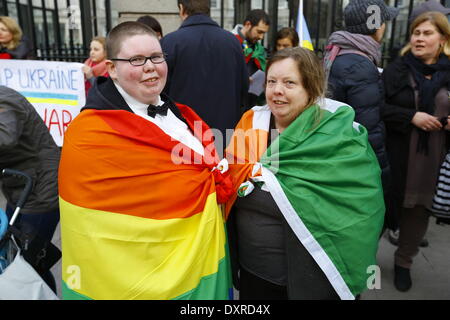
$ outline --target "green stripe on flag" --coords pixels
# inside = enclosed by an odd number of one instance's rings
[[[232,287],[231,279],[230,274],[230,267],[229,258],[225,257],[220,261],[217,273],[207,276],[203,277],[200,281],[199,285],[194,289],[184,294],[175,298],[174,300],[204,300],[211,299],[212,296],[216,300],[230,300],[229,292]],[[218,296],[217,293],[221,293],[223,295]]]
[[[213,298],[216,300],[230,300],[230,290],[232,289],[231,268],[230,264],[228,244],[226,244],[226,255],[219,263],[217,273],[206,276],[201,279],[199,285],[195,288],[175,298],[174,300],[204,300]],[[62,294],[64,300],[94,300],[69,288],[66,283],[62,280]],[[217,295],[218,292],[222,295]]]
[[[93,300],[93,299],[78,293],[75,291],[69,288],[65,282],[63,280],[62,282],[62,294],[63,300]]]

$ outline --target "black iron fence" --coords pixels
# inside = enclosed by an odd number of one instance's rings
[[[343,10],[348,1],[340,0],[304,0],[304,15],[307,22],[309,31],[314,48],[318,55],[322,56],[325,47],[328,39],[332,32],[343,29],[344,25]],[[408,17],[412,11],[413,7],[427,0],[384,0],[387,4],[401,9],[398,17],[392,22],[388,22],[383,44],[382,48],[384,65],[397,56],[398,52],[408,40]],[[249,0],[234,0],[234,8],[241,12],[235,14],[235,23],[240,23],[250,9],[263,8],[269,13],[272,23],[269,33],[267,46],[273,49],[277,29],[287,25],[279,25],[279,12],[276,10],[281,2],[288,2],[289,14],[289,26],[296,26],[299,0],[262,0],[258,2]],[[445,6],[450,7],[450,0],[439,0]],[[253,7],[250,5],[257,3],[260,7]],[[218,21],[223,21],[222,16]],[[221,6],[225,2],[221,0]]]
[[[322,55],[329,36],[332,32],[343,29],[344,25],[343,12],[344,7],[348,1],[338,0],[316,0],[312,1],[306,0],[304,4],[305,19],[307,20],[308,26],[314,47],[319,56]],[[408,18],[415,6],[427,0],[384,0],[389,5],[400,8],[400,15],[393,21],[387,23],[386,31],[382,45],[382,51],[383,55],[382,62],[383,66],[397,57],[400,50],[408,40],[409,36],[408,32],[409,28]],[[291,6],[293,10],[298,10],[298,0],[292,0]],[[439,0],[445,6],[450,7],[450,0]]]
[[[49,47],[42,46],[37,48],[37,55],[41,60],[55,61],[78,62],[82,62],[86,60],[89,55],[88,50],[85,46],[81,44],[77,44],[72,46],[64,44],[59,47],[55,46]]]
[[[111,27],[111,0],[0,0],[0,15],[5,15],[15,18],[18,22],[27,38],[33,43],[36,57],[43,60],[52,60],[82,62],[88,57],[88,50],[89,44],[93,36],[104,35]]]
[[[111,0],[0,0],[0,15],[8,15],[16,18],[27,36],[33,43],[37,57],[44,60],[76,61],[81,62],[88,57],[88,46],[93,36],[106,34],[111,28]],[[314,47],[319,56],[323,53],[328,38],[331,33],[343,29],[343,8],[348,1],[344,0],[304,0],[304,14]],[[401,8],[401,13],[395,21],[389,23],[383,43],[383,65],[396,56],[399,50],[408,39],[408,17],[414,6],[426,0],[384,0],[389,4]],[[258,1],[246,0],[233,0],[234,16],[234,23],[241,23],[248,11],[253,9],[252,4],[268,11],[272,21],[272,27],[269,34],[267,47],[272,47],[278,27],[279,4],[287,2],[289,13],[288,26],[296,26],[299,0],[262,0]],[[218,0],[214,2],[220,4],[221,16],[217,19],[223,26],[225,0]],[[440,0],[443,5],[450,6],[450,0]]]

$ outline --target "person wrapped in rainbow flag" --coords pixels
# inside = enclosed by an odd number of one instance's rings
[[[149,27],[136,22],[125,22],[112,29],[107,38],[108,66],[109,78],[99,77],[89,94],[86,105],[66,132],[59,171],[63,265],[63,299],[229,299],[231,290],[230,271],[223,217],[219,203],[225,203],[231,194],[231,180],[220,166],[209,128],[188,106],[173,103],[169,97],[161,94],[167,79],[167,65],[157,36]]]

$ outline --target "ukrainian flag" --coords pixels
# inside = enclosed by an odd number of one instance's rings
[[[303,5],[302,0],[299,5],[298,13],[296,30],[300,38],[300,46],[308,49],[312,51],[314,51],[314,50],[311,39],[306,22],[306,21],[303,15]]]

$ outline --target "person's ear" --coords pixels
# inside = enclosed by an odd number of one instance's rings
[[[440,48],[444,47],[446,42],[448,41],[448,38],[446,36],[442,36],[440,42]]]
[[[249,31],[251,30],[252,26],[251,22],[250,21],[246,21],[246,23],[245,21],[243,27],[241,31],[244,36],[246,36]]]
[[[107,70],[109,75],[111,79],[116,80],[117,78],[117,72],[115,64],[110,60],[106,60],[105,65],[106,63]]]
[[[186,12],[185,14],[185,9],[183,5],[183,4],[180,3],[178,6],[179,8],[179,14],[180,18],[184,21],[187,17]]]

